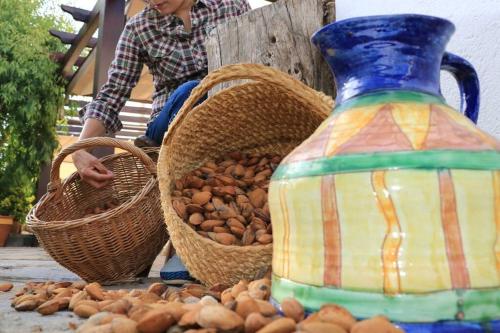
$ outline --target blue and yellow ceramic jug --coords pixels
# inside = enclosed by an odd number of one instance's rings
[[[454,29],[453,24],[440,18],[416,15],[397,15],[356,18],[333,23],[319,30],[312,38],[332,68],[338,88],[336,106],[331,115],[314,134],[287,156],[273,176],[269,197],[274,237],[272,297],[278,303],[285,297],[294,296],[309,310],[315,310],[325,303],[336,303],[344,306],[361,319],[382,313],[410,332],[500,332],[500,142],[475,126],[479,109],[479,86],[476,73],[468,62],[457,56],[445,52],[445,47]],[[440,68],[450,71],[458,81],[462,99],[462,114],[448,106],[440,92]]]

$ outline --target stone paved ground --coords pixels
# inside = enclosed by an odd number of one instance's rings
[[[57,281],[72,281],[80,280],[77,276],[54,261],[50,257],[42,248],[25,248],[14,247],[10,248],[0,248],[0,283],[5,281],[14,283],[14,287],[12,291],[5,293],[0,292],[0,333],[31,333],[48,332],[52,333],[69,332],[73,332],[69,327],[70,322],[78,325],[84,322],[69,311],[58,312],[54,315],[48,316],[42,316],[36,312],[17,312],[10,305],[11,299],[17,291],[28,281],[46,281],[50,280]],[[161,254],[156,260],[151,271],[148,279],[144,279],[138,283],[116,286],[111,288],[122,289],[145,288],[151,283],[159,280],[159,270],[165,259]]]

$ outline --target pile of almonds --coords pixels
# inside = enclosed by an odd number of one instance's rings
[[[82,326],[69,325],[79,333],[181,333],[218,333],[290,333],[294,332],[313,333],[400,333],[404,332],[390,323],[385,317],[379,316],[358,322],[344,307],[332,304],[323,305],[320,310],[305,318],[304,307],[293,298],[287,298],[281,303],[282,314],[269,302],[271,282],[267,277],[252,282],[242,281],[230,288],[220,285],[207,288],[198,284],[188,284],[180,288],[173,288],[161,283],[154,283],[146,290],[105,290],[98,283],[68,282],[28,282],[12,301],[12,306],[19,311],[28,311],[35,310],[44,315],[49,315],[57,311],[69,309],[79,316],[88,319]]]
[[[272,230],[267,195],[270,177],[281,161],[281,156],[269,154],[265,155],[247,154],[234,152],[217,161],[209,161],[199,168],[187,174],[175,181],[175,189],[172,193],[172,205],[179,216],[200,235],[224,245],[259,245],[272,243]]]
[[[119,206],[120,204],[119,200],[115,198],[112,199],[101,204],[93,208],[91,207],[87,208],[84,213],[84,218],[89,217],[106,212],[106,211],[111,210]]]

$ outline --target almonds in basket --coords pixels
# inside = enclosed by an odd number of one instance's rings
[[[267,195],[270,178],[282,159],[281,156],[269,154],[261,155],[235,152],[219,160],[207,162],[202,166],[192,171],[176,181],[174,190],[172,194],[173,206],[178,215],[191,227],[202,236],[213,240],[224,245],[260,245],[272,243],[272,230]]]

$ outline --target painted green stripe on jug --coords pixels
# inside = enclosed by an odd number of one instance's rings
[[[402,294],[395,296],[390,296],[380,293],[354,291],[332,288],[312,286],[294,282],[289,280],[273,276],[272,287],[272,297],[280,303],[285,297],[294,297],[309,311],[317,311],[322,304],[333,303],[346,307],[350,311],[358,318],[366,318],[381,314],[387,316],[392,320],[404,322],[432,322],[442,320],[455,320],[458,312],[463,311],[465,315],[465,320],[474,321],[480,321],[500,318],[500,289],[450,290],[424,294]]]
[[[495,170],[500,169],[500,152],[496,151],[456,151],[441,150],[437,151],[412,151],[356,154],[336,155],[332,157],[322,158],[310,161],[303,161],[283,164],[279,166],[273,175],[272,179],[277,180],[304,177],[309,177],[318,176],[335,173],[358,172],[386,169],[461,169],[484,170]]]
[[[380,104],[393,103],[408,103],[431,104],[437,104],[446,105],[444,100],[442,97],[411,91],[391,90],[393,91],[386,91],[378,93],[369,94],[353,98],[344,102],[333,110],[334,113],[342,112],[354,108]]]

